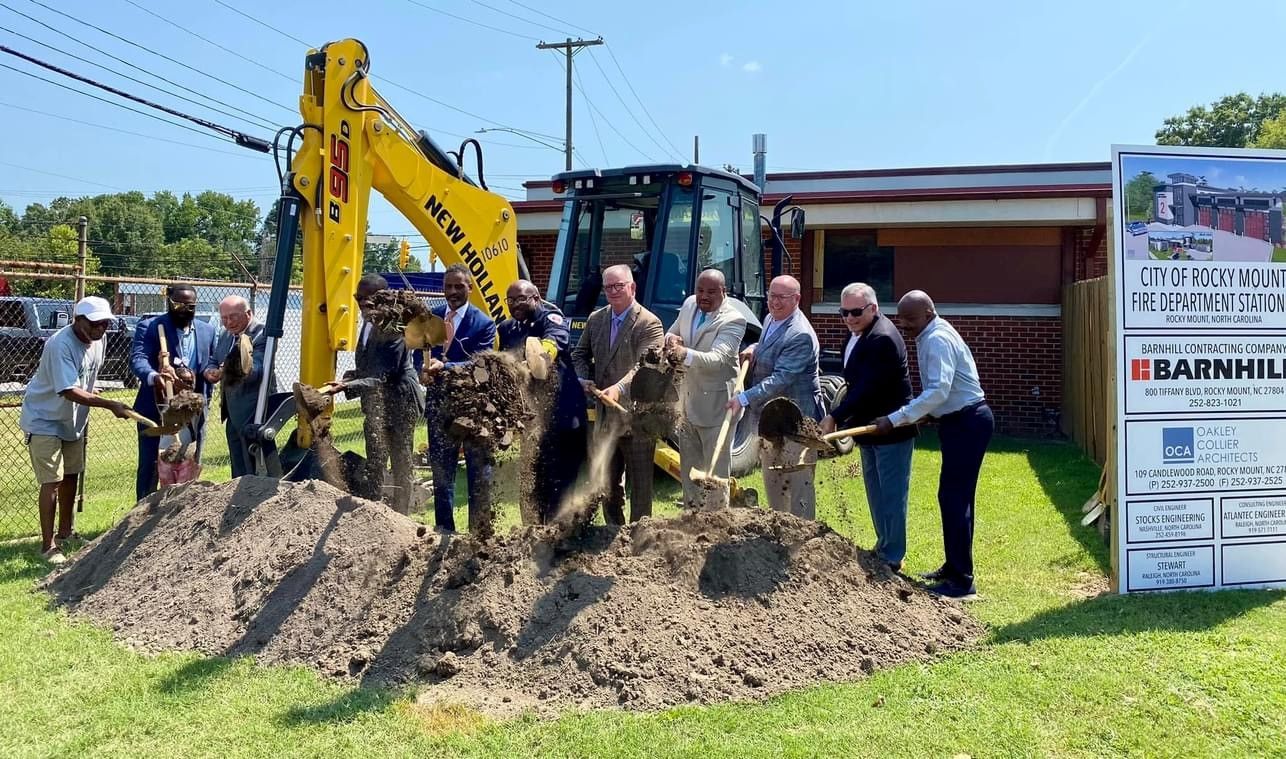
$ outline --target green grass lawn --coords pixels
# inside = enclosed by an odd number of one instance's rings
[[[0,756],[86,755],[101,756],[610,756],[1002,756],[1248,756],[1283,755],[1286,739],[1286,593],[1250,591],[1117,597],[1097,595],[1106,587],[1107,553],[1096,531],[1079,527],[1080,505],[1097,484],[1098,472],[1073,447],[1056,443],[1004,440],[995,443],[983,470],[976,547],[981,600],[969,607],[991,630],[980,648],[925,665],[906,665],[851,684],[820,686],[759,704],[677,709],[655,714],[573,713],[554,721],[489,722],[464,712],[425,712],[408,693],[355,689],[322,680],[307,669],[261,668],[246,660],[230,661],[184,655],[140,656],[113,642],[109,633],[54,612],[30,588],[45,571],[31,543],[0,545]],[[940,458],[930,434],[917,449],[911,501],[909,570],[935,567],[942,557],[934,491]],[[819,470],[819,517],[866,546],[873,539],[860,482],[847,458],[823,462]],[[124,506],[96,499],[81,524],[100,531],[118,517]]]

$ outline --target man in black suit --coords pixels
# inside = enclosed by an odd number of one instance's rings
[[[393,509],[405,515],[410,512],[414,487],[413,437],[415,425],[424,414],[425,398],[412,355],[399,333],[386,333],[375,326],[371,319],[371,297],[388,287],[387,280],[376,274],[368,274],[360,280],[356,290],[356,300],[365,320],[359,333],[354,370],[346,373],[339,385],[347,397],[359,396],[364,419],[363,427],[366,458],[360,495],[378,501],[383,494],[387,467],[391,461],[394,482],[390,500]]]
[[[822,432],[868,424],[904,406],[912,398],[905,343],[898,330],[890,320],[880,313],[875,290],[863,283],[852,283],[842,290],[840,313],[851,334],[845,350],[843,372],[848,387],[843,399],[821,423]],[[906,524],[910,473],[916,426],[897,427],[887,434],[859,437],[864,485],[877,539],[874,551],[896,571],[900,571],[906,551]]]

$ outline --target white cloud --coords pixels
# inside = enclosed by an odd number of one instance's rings
[[[733,56],[731,54],[724,52],[719,56],[720,65],[726,67],[730,65],[733,60]]]
[[[757,72],[761,70],[761,64],[757,61],[750,61],[742,65],[742,70],[746,72],[753,73]]]

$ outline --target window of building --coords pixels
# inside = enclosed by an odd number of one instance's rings
[[[825,230],[823,245],[823,275],[822,279],[823,301],[827,303],[839,303],[844,286],[854,282],[863,282],[874,288],[881,303],[893,301],[894,247],[877,245],[877,233],[873,230]]]

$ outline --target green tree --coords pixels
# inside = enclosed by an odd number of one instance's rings
[[[397,271],[399,267],[401,240],[395,238],[385,243],[367,243],[363,263],[363,273],[388,273]],[[418,259],[412,254],[404,271],[409,272],[420,272],[421,268]]]
[[[58,264],[76,264],[78,259],[78,234],[76,229],[67,225],[56,225],[41,233],[25,234],[21,237],[0,232],[0,255],[7,259]],[[11,289],[15,295],[64,299],[72,299],[75,294],[75,281],[70,279],[11,278]],[[91,249],[86,256],[86,274],[93,275],[100,273],[100,261]],[[91,286],[86,289],[92,293],[98,288]]]
[[[12,234],[18,231],[20,220],[11,206],[0,200],[0,231]]]
[[[1127,182],[1125,186],[1127,220],[1150,220],[1154,188],[1159,181],[1151,172],[1143,171]]]
[[[1155,133],[1158,145],[1212,146],[1217,147],[1247,147],[1255,145],[1260,131],[1265,122],[1275,119],[1286,111],[1286,93],[1262,94],[1255,99],[1243,92],[1221,98],[1209,106],[1193,106],[1184,115],[1170,117],[1165,120],[1162,128]]]
[[[167,268],[160,257],[164,243],[164,234],[161,222],[146,203],[141,193],[124,193],[116,195],[100,196],[94,199],[93,208],[85,215],[90,216],[90,239],[94,240],[103,261],[103,270],[110,275],[141,276],[156,276]]]
[[[1255,141],[1255,148],[1286,149],[1286,112],[1275,118],[1265,121],[1262,125],[1259,133]]]

